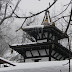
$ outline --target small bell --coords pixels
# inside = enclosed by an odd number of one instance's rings
[[[13,54],[13,48],[11,51],[11,54]]]

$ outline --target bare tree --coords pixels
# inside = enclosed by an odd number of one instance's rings
[[[11,6],[11,3],[10,4],[11,0],[0,0],[0,54],[2,56],[7,51],[7,48],[9,48],[8,44],[5,42],[5,40],[3,36],[6,36],[2,34],[2,28],[1,29],[2,25],[4,25],[4,23],[6,20],[8,21],[9,19],[13,17],[14,11],[16,11],[17,8],[19,3],[20,3],[21,0],[18,0],[16,4],[14,7],[13,10],[11,8],[10,6]],[[10,13],[8,12],[9,10],[12,11]],[[4,30],[7,27],[3,28]],[[6,37],[10,38],[7,35]],[[10,9],[11,9],[11,10]],[[9,28],[9,27],[8,28]]]
[[[14,11],[17,9],[18,5],[20,3],[21,0],[18,0],[18,1],[12,11],[9,15],[7,15],[8,14],[7,12],[9,4],[7,1],[4,9],[4,14],[2,15],[2,19],[0,20],[0,26],[5,20],[10,18],[13,17]],[[2,6],[2,5],[1,6]],[[11,6],[10,6],[11,7]],[[1,8],[2,8],[2,7]]]

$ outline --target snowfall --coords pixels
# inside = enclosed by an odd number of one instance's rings
[[[64,61],[49,61],[41,62],[37,62],[23,63],[13,63],[17,66],[6,67],[4,68],[0,68],[0,72],[68,72],[69,70],[69,63],[68,62],[70,61],[66,60],[62,60]],[[71,61],[71,72],[72,72],[72,59]]]

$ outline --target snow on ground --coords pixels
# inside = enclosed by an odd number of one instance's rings
[[[63,60],[65,61],[52,61],[48,62],[50,61],[42,62],[37,62],[33,63],[35,62],[29,63],[16,63],[16,66],[12,67],[0,68],[0,72],[68,72],[68,66],[70,66],[66,63],[68,63],[68,60]],[[72,72],[72,59],[71,61],[71,72]]]

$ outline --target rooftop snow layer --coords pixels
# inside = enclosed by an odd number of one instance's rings
[[[33,42],[29,43],[25,43],[17,44],[13,44],[10,46],[14,46],[23,45],[34,44],[38,43],[36,42]]]
[[[30,25],[32,26],[27,26],[23,28],[44,28],[44,25]]]

